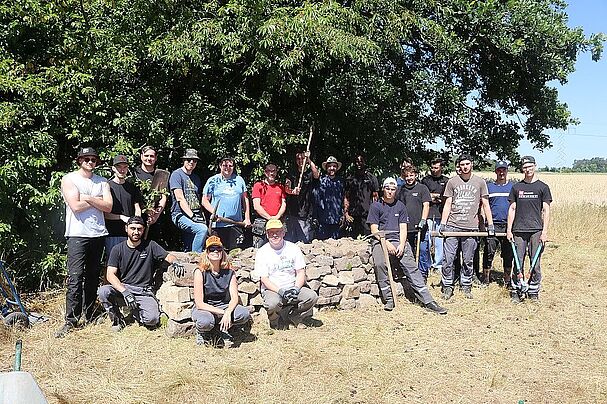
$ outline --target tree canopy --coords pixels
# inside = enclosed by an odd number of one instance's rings
[[[270,160],[286,165],[295,146],[305,144],[310,126],[314,130],[313,153],[321,159],[331,154],[346,162],[358,151],[365,152],[371,165],[387,170],[407,153],[418,164],[437,154],[447,158],[463,150],[482,157],[491,153],[514,159],[519,141],[524,137],[540,149],[550,145],[545,129],[564,129],[573,120],[551,83],[566,83],[580,52],[590,52],[597,61],[603,49],[603,34],[585,36],[581,28],[567,28],[566,2],[555,0],[385,0],[302,1],[258,0],[112,0],[5,0],[0,6],[0,179],[0,249],[3,258],[21,268],[20,276],[43,287],[63,271],[62,204],[57,180],[70,169],[78,146],[93,145],[107,159],[118,151],[134,157],[140,146],[152,143],[161,149],[160,166],[175,168],[185,147],[197,147],[208,170],[215,166],[219,155],[235,155],[244,173],[258,174],[261,163]]]

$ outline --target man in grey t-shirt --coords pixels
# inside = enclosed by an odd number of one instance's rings
[[[488,225],[489,235],[495,235],[491,211],[488,201],[488,190],[485,181],[472,173],[473,165],[473,158],[467,154],[461,154],[456,161],[456,166],[460,173],[447,182],[444,193],[445,202],[439,232],[474,232],[479,230],[479,205],[483,208]],[[463,293],[468,298],[472,298],[471,290],[473,271],[473,260],[478,241],[476,237],[446,237],[443,245],[444,251],[444,261],[442,271],[443,299],[448,300],[453,296],[454,270],[454,263],[457,256],[457,249],[461,246],[463,258],[463,266],[460,281]]]

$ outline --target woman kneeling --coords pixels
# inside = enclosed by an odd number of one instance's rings
[[[232,340],[229,330],[233,326],[251,322],[251,317],[248,309],[238,304],[239,298],[237,280],[221,241],[218,236],[210,236],[206,242],[206,248],[201,257],[200,263],[194,273],[194,307],[192,311],[192,318],[196,324],[197,332],[196,345],[207,345],[222,346],[227,343],[231,344]]]

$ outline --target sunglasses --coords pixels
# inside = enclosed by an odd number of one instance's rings
[[[85,157],[84,156],[83,161],[87,163],[91,162],[93,163],[97,163],[97,159],[96,158],[86,157]]]
[[[221,252],[223,251],[223,247],[219,246],[211,246],[207,248],[208,253],[209,252]]]
[[[184,159],[184,161],[189,162],[193,162],[197,163],[198,161],[198,159],[190,158],[192,159]]]

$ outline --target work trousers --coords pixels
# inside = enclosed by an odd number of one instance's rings
[[[541,231],[528,233],[519,232],[514,233],[514,241],[516,246],[517,254],[521,266],[520,270],[524,273],[524,264],[525,256],[529,256],[530,264],[538,248],[540,248],[541,243],[540,239]],[[531,277],[529,281],[529,288],[527,293],[531,295],[539,295],[542,276],[540,263],[543,250],[538,258],[534,268],[530,268],[531,272]],[[513,272],[512,282],[515,287],[516,277]]]
[[[139,308],[138,310],[132,312],[134,318],[141,324],[148,326],[154,326],[158,324],[160,315],[159,304],[151,288],[152,287],[144,287],[126,284],[123,284],[128,291],[132,293]],[[101,303],[107,312],[113,317],[120,317],[119,307],[126,305],[122,293],[117,290],[110,284],[99,287],[98,292],[98,296]]]
[[[96,294],[99,283],[100,271],[100,261],[102,256],[104,244],[104,237],[89,238],[83,237],[68,237],[67,242],[67,267],[68,275],[67,279],[66,308],[65,320],[75,326],[84,310],[86,321],[92,320],[97,294]]]
[[[509,241],[505,236],[495,237],[490,236],[486,238],[483,257],[483,269],[490,269],[499,246],[501,253],[502,261],[504,270],[511,270],[513,262],[513,252]],[[494,223],[496,233],[506,233],[506,223]]]
[[[458,257],[458,247],[461,248],[462,256],[462,268],[460,278],[460,285],[463,287],[471,287],[474,270],[474,258],[478,243],[477,237],[446,237],[443,243],[444,251],[444,258],[442,270],[442,285],[445,287],[453,287],[454,283],[454,272],[455,262]],[[451,226],[446,226],[445,232],[474,232],[478,231],[477,229],[471,230],[458,228]]]
[[[389,255],[390,263],[393,270],[393,276],[398,272],[402,271],[402,273],[409,283],[418,300],[425,304],[432,302],[433,300],[425,283],[423,275],[417,266],[411,248],[407,242],[403,256],[399,258],[394,255]],[[384,302],[393,301],[387,267],[383,250],[379,241],[373,241],[372,254],[375,266],[375,276]],[[397,248],[398,242],[394,241],[386,240],[386,243],[391,243]]]
[[[192,320],[196,323],[196,328],[199,333],[203,333],[211,331],[221,320],[222,316],[205,310],[201,310],[194,307],[192,310]],[[250,311],[241,305],[237,305],[231,315],[231,319],[233,326],[245,324],[247,322],[251,319]],[[224,310],[228,307],[228,302],[214,306]]]
[[[277,293],[266,289],[261,292],[264,300],[264,306],[267,312],[268,318],[271,324],[280,318],[278,317],[282,314],[294,323],[298,323],[302,321],[302,319],[313,316],[313,307],[318,299],[318,295],[312,290],[305,286],[301,288],[297,298],[297,302],[292,306],[284,306],[283,298]]]

